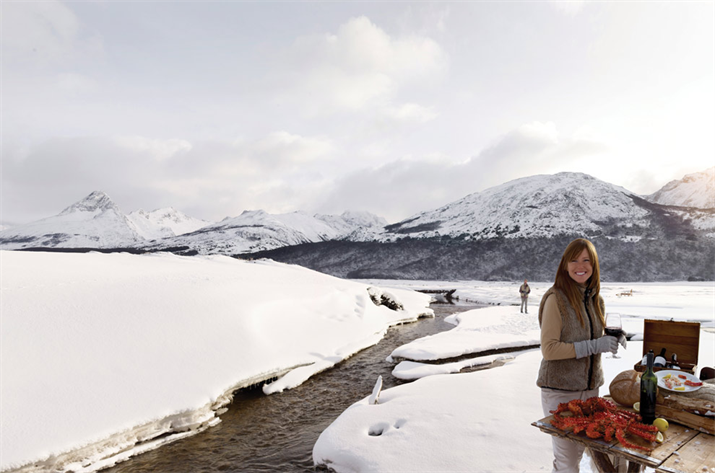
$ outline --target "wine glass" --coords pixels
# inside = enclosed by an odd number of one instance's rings
[[[624,333],[622,327],[621,315],[618,313],[607,313],[605,319],[605,334],[607,335],[616,337],[618,339]],[[612,353],[609,358],[621,358],[616,353]]]

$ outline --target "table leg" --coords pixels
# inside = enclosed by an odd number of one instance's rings
[[[628,468],[628,473],[640,473],[643,469],[643,465],[640,464],[630,460]]]
[[[602,452],[589,449],[590,450],[590,454],[597,468],[600,473],[615,473],[616,470],[608,456]]]

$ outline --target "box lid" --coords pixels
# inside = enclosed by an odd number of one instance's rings
[[[679,362],[697,365],[698,358],[700,331],[700,322],[667,321],[646,319],[644,325],[643,355],[647,354],[649,350],[653,350],[656,356],[659,354],[662,348],[666,348],[666,358],[670,361],[672,353],[676,353]]]

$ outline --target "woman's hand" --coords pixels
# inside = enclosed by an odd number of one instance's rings
[[[604,336],[597,339],[580,341],[573,344],[576,352],[576,358],[578,359],[600,353],[610,352],[615,354],[618,349],[618,339],[612,336]]]

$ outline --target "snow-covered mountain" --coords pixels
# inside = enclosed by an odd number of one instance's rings
[[[658,191],[650,195],[645,197],[649,201],[660,204],[673,206],[692,207],[702,209],[711,209],[715,208],[715,166],[704,171],[686,175],[682,179],[671,181]]]
[[[270,214],[262,210],[244,211],[239,217],[227,218],[220,222],[206,226],[194,232],[172,238],[166,238],[158,243],[159,247],[173,248],[186,246],[192,251],[202,254],[220,253],[227,254],[247,253],[306,243],[344,239],[351,235],[357,235],[361,232],[379,233],[387,222],[383,219],[365,212],[346,212],[340,216],[328,215],[320,215],[312,216],[304,212],[296,212],[281,214]]]
[[[643,228],[648,226],[647,216],[648,211],[634,203],[635,194],[623,188],[604,182],[586,174],[565,172],[552,175],[537,175],[519,179],[473,194],[434,210],[423,212],[396,224],[387,226],[381,240],[388,240],[408,236],[414,238],[428,238],[442,236],[475,240],[503,237],[508,238],[531,238],[573,234],[590,235],[603,232],[604,224],[621,224],[628,227]]]
[[[100,191],[96,191],[63,210],[60,214],[23,225],[19,225],[0,232],[0,249],[16,249],[36,247],[78,248],[82,247],[99,248],[127,247],[143,245],[145,241],[134,229],[126,217],[108,195]]]
[[[0,249],[17,249],[43,247],[55,248],[134,248],[151,250],[172,249],[186,246],[193,252],[204,254],[222,253],[233,254],[265,250],[304,243],[351,238],[358,240],[369,240],[382,231],[387,222],[382,218],[366,212],[346,212],[341,215],[310,215],[304,212],[297,212],[273,215],[261,210],[243,212],[240,216],[213,223],[190,217],[172,208],[157,209],[151,212],[140,210],[125,215],[107,195],[99,191],[95,191],[85,198],[62,211],[59,215],[0,231]]]
[[[315,217],[325,222],[339,233],[338,239],[345,239],[353,241],[368,241],[375,240],[388,224],[385,219],[368,212],[347,211],[339,216],[333,215],[324,215],[316,214]]]
[[[434,210],[423,212],[396,224],[386,226],[384,231],[371,241],[332,241],[276,249],[251,255],[299,265],[340,277],[363,279],[477,280],[551,280],[564,248],[574,237],[586,237],[593,241],[602,257],[602,277],[606,281],[640,281],[715,280],[715,210],[663,205],[651,202],[625,189],[579,173],[561,173],[522,178],[473,194]]]
[[[382,218],[366,212],[346,212],[341,215],[310,215],[304,212],[270,214],[261,210],[249,211],[213,224],[189,217],[171,208],[151,212],[137,211],[126,217],[104,193],[96,192],[54,217],[0,231],[0,249],[39,247],[133,248],[172,251],[188,254],[236,254],[253,253],[304,244],[331,241],[336,252],[345,247],[344,243],[353,242],[377,245],[405,240],[422,241],[441,239],[465,242],[492,241],[504,246],[506,241],[560,239],[575,235],[626,242],[675,240],[688,237],[686,244],[706,238],[708,246],[715,240],[715,208],[695,208],[693,198],[699,194],[711,197],[714,168],[669,184],[654,195],[669,196],[668,204],[655,203],[622,188],[581,173],[563,173],[522,178],[473,194],[439,208],[420,213],[391,226]],[[306,248],[300,252],[318,251],[317,259],[326,262],[324,249]],[[685,196],[688,188],[692,199],[677,201],[674,196]],[[349,263],[359,270],[358,258]],[[395,256],[395,261],[405,260],[405,254]],[[300,258],[313,258],[305,252]]]
[[[130,213],[127,217],[139,235],[148,240],[153,240],[180,235],[193,232],[212,223],[207,221],[187,216],[182,212],[177,210],[172,207],[153,210],[149,213],[141,209]]]

